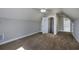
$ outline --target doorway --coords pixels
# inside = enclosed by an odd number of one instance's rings
[[[55,18],[51,17],[49,19],[49,33],[53,33],[54,31],[54,19]]]

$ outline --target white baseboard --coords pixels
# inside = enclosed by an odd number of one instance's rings
[[[76,40],[78,43],[79,41],[77,36],[74,36],[76,35],[72,33],[72,34]]]
[[[60,30],[57,32],[69,32],[71,31],[66,31]]]
[[[29,33],[31,34],[21,36],[16,38],[5,41],[0,43],[0,45],[2,45],[13,41],[18,40],[25,37],[30,36],[34,34],[41,32],[39,31],[40,32]]]

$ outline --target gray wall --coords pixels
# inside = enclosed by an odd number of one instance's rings
[[[73,25],[74,23],[73,28],[74,26],[73,31],[73,35],[79,43],[79,20],[74,20]]]
[[[24,9],[0,9],[0,33],[4,33],[4,40],[0,40],[0,42],[2,42],[16,38],[20,37],[21,36],[28,35],[34,33],[42,31],[41,30],[41,16],[40,15],[36,10],[32,9],[26,9],[28,8]]]
[[[59,16],[58,18],[57,25],[57,31],[63,31],[63,17]]]

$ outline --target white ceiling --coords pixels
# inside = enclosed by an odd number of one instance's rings
[[[42,16],[40,10],[43,8],[0,8],[0,18],[4,18],[17,19],[34,19],[38,20],[38,18],[40,18]],[[50,14],[56,12],[62,12],[69,16],[70,17],[75,20],[75,19],[79,19],[79,8],[46,8],[47,12],[46,14]]]
[[[79,19],[79,8],[46,8],[47,12],[47,14],[49,14],[53,12],[62,12],[68,16],[72,19],[74,20]],[[39,8],[39,10],[40,10],[40,9]]]
[[[62,11],[63,12],[74,20],[79,19],[79,8],[63,8]]]
[[[2,18],[7,19],[12,19],[17,20],[15,19],[22,20],[39,20],[37,19],[41,17],[41,15],[36,9],[30,8],[0,8],[0,19],[4,19]]]

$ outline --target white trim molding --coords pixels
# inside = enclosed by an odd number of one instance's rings
[[[78,37],[74,34],[72,32],[72,34],[78,43],[79,43]]]
[[[25,37],[30,36],[34,34],[41,32],[39,31],[40,32],[29,33],[31,34],[21,36],[16,38],[11,39],[0,43],[0,45],[2,45],[13,41],[18,40]]]

